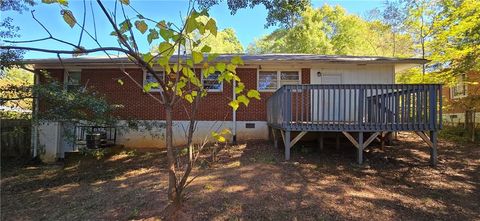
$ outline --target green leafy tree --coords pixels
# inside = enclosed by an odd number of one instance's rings
[[[438,71],[444,78],[446,83],[450,85],[455,84],[461,75],[465,73],[468,77],[464,81],[468,88],[468,96],[460,99],[453,100],[451,106],[461,107],[465,112],[465,125],[468,132],[471,136],[471,140],[474,141],[475,135],[475,126],[473,122],[473,118],[480,107],[479,83],[480,79],[474,77],[480,70],[480,2],[473,0],[446,0],[440,2],[437,22],[434,23],[433,28],[434,36],[428,44],[431,49],[431,54],[430,58],[435,62]]]
[[[369,35],[370,41],[367,41],[371,47],[373,51],[369,51],[370,55],[380,56],[384,56],[391,57],[389,56],[400,57],[411,57],[414,55],[413,40],[409,34],[403,33],[393,33],[395,32],[392,27],[382,22],[379,18],[378,20],[372,20],[368,22],[368,26],[370,31]],[[395,36],[395,40],[392,40],[393,36]]]
[[[234,29],[230,28],[227,28],[223,30],[218,32],[216,36],[212,35],[207,36],[202,42],[201,44],[196,47],[196,49],[200,50],[202,48],[206,45],[213,45],[216,47],[212,47],[210,53],[228,53],[232,54],[239,53],[243,53],[244,51],[243,47],[238,39]]]
[[[287,29],[277,29],[270,34],[262,37],[259,39],[255,39],[253,43],[252,43],[248,46],[247,51],[250,54],[277,53],[286,53],[290,52],[291,48],[288,45],[286,35],[289,33]]]
[[[311,6],[310,0],[226,0],[229,8],[232,14],[234,14],[240,9],[248,7],[252,8],[258,5],[263,5],[267,9],[268,13],[266,21],[265,27],[275,26],[276,25],[286,28],[290,28],[294,26],[298,20],[300,16],[304,10]],[[200,0],[199,3],[203,8],[208,8],[216,4],[218,4],[223,0]]]
[[[34,126],[51,121],[58,121],[72,123],[107,125],[113,124],[116,119],[113,113],[115,108],[108,103],[106,99],[93,91],[85,90],[85,88],[80,88],[68,89],[51,78],[47,72],[39,73],[45,81],[45,83],[33,85],[33,73],[20,68],[8,68],[0,77],[0,104],[7,109],[0,112],[1,119],[31,119]],[[34,98],[41,98],[41,111],[32,116]]]
[[[20,37],[18,33],[21,28],[14,24],[14,18],[7,16],[2,16],[0,19],[0,37],[3,41]],[[35,2],[32,0],[2,0],[0,3],[0,12],[14,11],[18,13],[22,13],[28,10],[28,8],[34,6]],[[2,65],[0,65],[0,70],[10,66],[13,60],[14,61],[22,58],[24,52],[20,50],[0,50],[0,61]],[[6,43],[0,42],[0,46],[1,45]]]
[[[430,57],[432,60],[439,63],[439,67],[445,72],[455,75],[472,71],[480,70],[480,2],[473,0],[444,0],[440,6],[440,11],[438,16],[438,20],[434,25],[434,35],[428,45],[432,48],[432,53]]]
[[[440,84],[444,82],[445,80],[443,75],[439,75],[438,73],[434,72],[430,72],[423,74],[422,72],[422,68],[417,67],[415,68],[411,68],[403,72],[399,73],[398,72],[395,76],[396,83],[409,84],[426,84],[424,83]]]
[[[405,17],[405,14],[402,8],[402,2],[393,0],[394,1],[386,1],[384,4],[384,8],[381,14],[382,20],[385,25],[387,25],[391,31],[389,33],[391,36],[390,42],[392,43],[392,52],[391,56],[393,56],[393,57],[397,56],[397,43],[400,42],[397,36],[401,33],[401,31]]]
[[[429,0],[409,0],[406,4],[406,15],[404,19],[404,24],[407,30],[411,35],[414,40],[415,46],[417,52],[421,57],[425,59],[430,55],[430,51],[427,47],[427,43],[431,40],[434,34],[434,26],[438,19],[438,5],[437,1]],[[425,63],[422,67],[422,73],[425,74],[426,72],[426,67]]]
[[[309,7],[303,12],[298,22],[291,28],[286,29],[284,28],[278,29],[269,35],[263,37],[254,41],[246,50],[250,53],[308,53],[321,54],[344,55],[385,55],[393,45],[387,43],[385,32],[391,32],[391,28],[377,20],[370,22],[356,15],[347,13],[345,9],[340,6],[333,6],[325,5],[316,9]],[[402,36],[402,40],[405,40],[404,49],[408,52],[408,42],[411,42],[408,36]]]
[[[30,88],[33,84],[33,74],[30,72],[23,69],[17,68],[8,68],[0,72],[0,91],[3,93],[0,93],[0,105],[10,109],[14,111],[6,110],[0,112],[0,116],[2,119],[9,118],[30,118],[30,112],[27,112],[32,110],[32,104],[33,100]]]

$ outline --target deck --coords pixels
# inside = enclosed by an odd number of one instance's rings
[[[267,120],[275,141],[279,136],[279,131],[285,145],[285,156],[288,161],[290,154],[290,148],[308,132],[341,132],[358,148],[358,164],[363,162],[362,153],[365,147],[375,139],[382,139],[389,133],[399,131],[412,131],[418,134],[431,148],[431,164],[436,165],[436,149],[437,131],[442,128],[441,120],[442,112],[441,85],[437,84],[339,84],[335,85],[284,85],[273,94],[267,101]],[[290,138],[290,132],[300,132],[294,139]],[[369,135],[368,139],[363,139],[364,134]]]

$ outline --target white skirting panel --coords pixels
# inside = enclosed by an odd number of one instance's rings
[[[160,125],[165,121],[145,121],[150,124],[159,126],[154,126],[149,130],[128,130],[120,129],[117,139],[117,143],[128,147],[147,148],[160,148],[165,147],[165,129]],[[268,129],[266,121],[237,121],[237,141],[259,139],[268,139]],[[233,132],[232,124],[233,125],[231,121],[198,121],[197,124],[194,136],[194,142],[199,143],[206,139],[212,140],[211,131],[219,132],[226,128]],[[174,121],[174,145],[182,145],[186,143],[186,136],[188,129],[188,121]],[[254,126],[254,128],[247,128],[247,123],[249,127]],[[229,135],[228,139],[232,139]]]
[[[49,123],[45,123],[38,126],[38,141],[39,143],[38,148],[38,152],[40,157],[42,161],[47,162],[53,162],[60,157],[61,149],[61,134],[60,127],[61,129],[60,123],[56,122]]]

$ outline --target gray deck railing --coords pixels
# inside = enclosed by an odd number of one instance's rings
[[[292,131],[428,131],[435,131],[441,128],[441,85],[437,84],[337,84],[333,85],[284,85],[267,100],[267,120],[269,125],[276,128]]]

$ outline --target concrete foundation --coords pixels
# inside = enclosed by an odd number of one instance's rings
[[[142,148],[165,148],[165,134],[164,121],[144,121],[148,124],[150,124],[149,128],[143,126],[135,130],[125,127],[127,121],[121,121],[117,134],[116,144],[123,145],[127,147]],[[39,146],[41,159],[46,162],[52,162],[59,158],[63,158],[65,152],[70,152],[77,149],[71,147],[70,143],[65,141],[62,130],[64,130],[62,123],[52,122],[39,126]],[[263,121],[237,121],[237,134],[236,138],[238,142],[257,139],[268,140],[268,129],[267,122]],[[206,139],[210,141],[215,141],[211,135],[211,131],[219,132],[226,128],[233,132],[233,125],[231,121],[197,121],[196,130],[194,136],[194,143],[201,143]],[[174,121],[174,126],[173,130],[174,134],[174,145],[178,146],[186,144],[186,136],[188,129],[188,121]],[[231,142],[232,135],[226,136]]]

